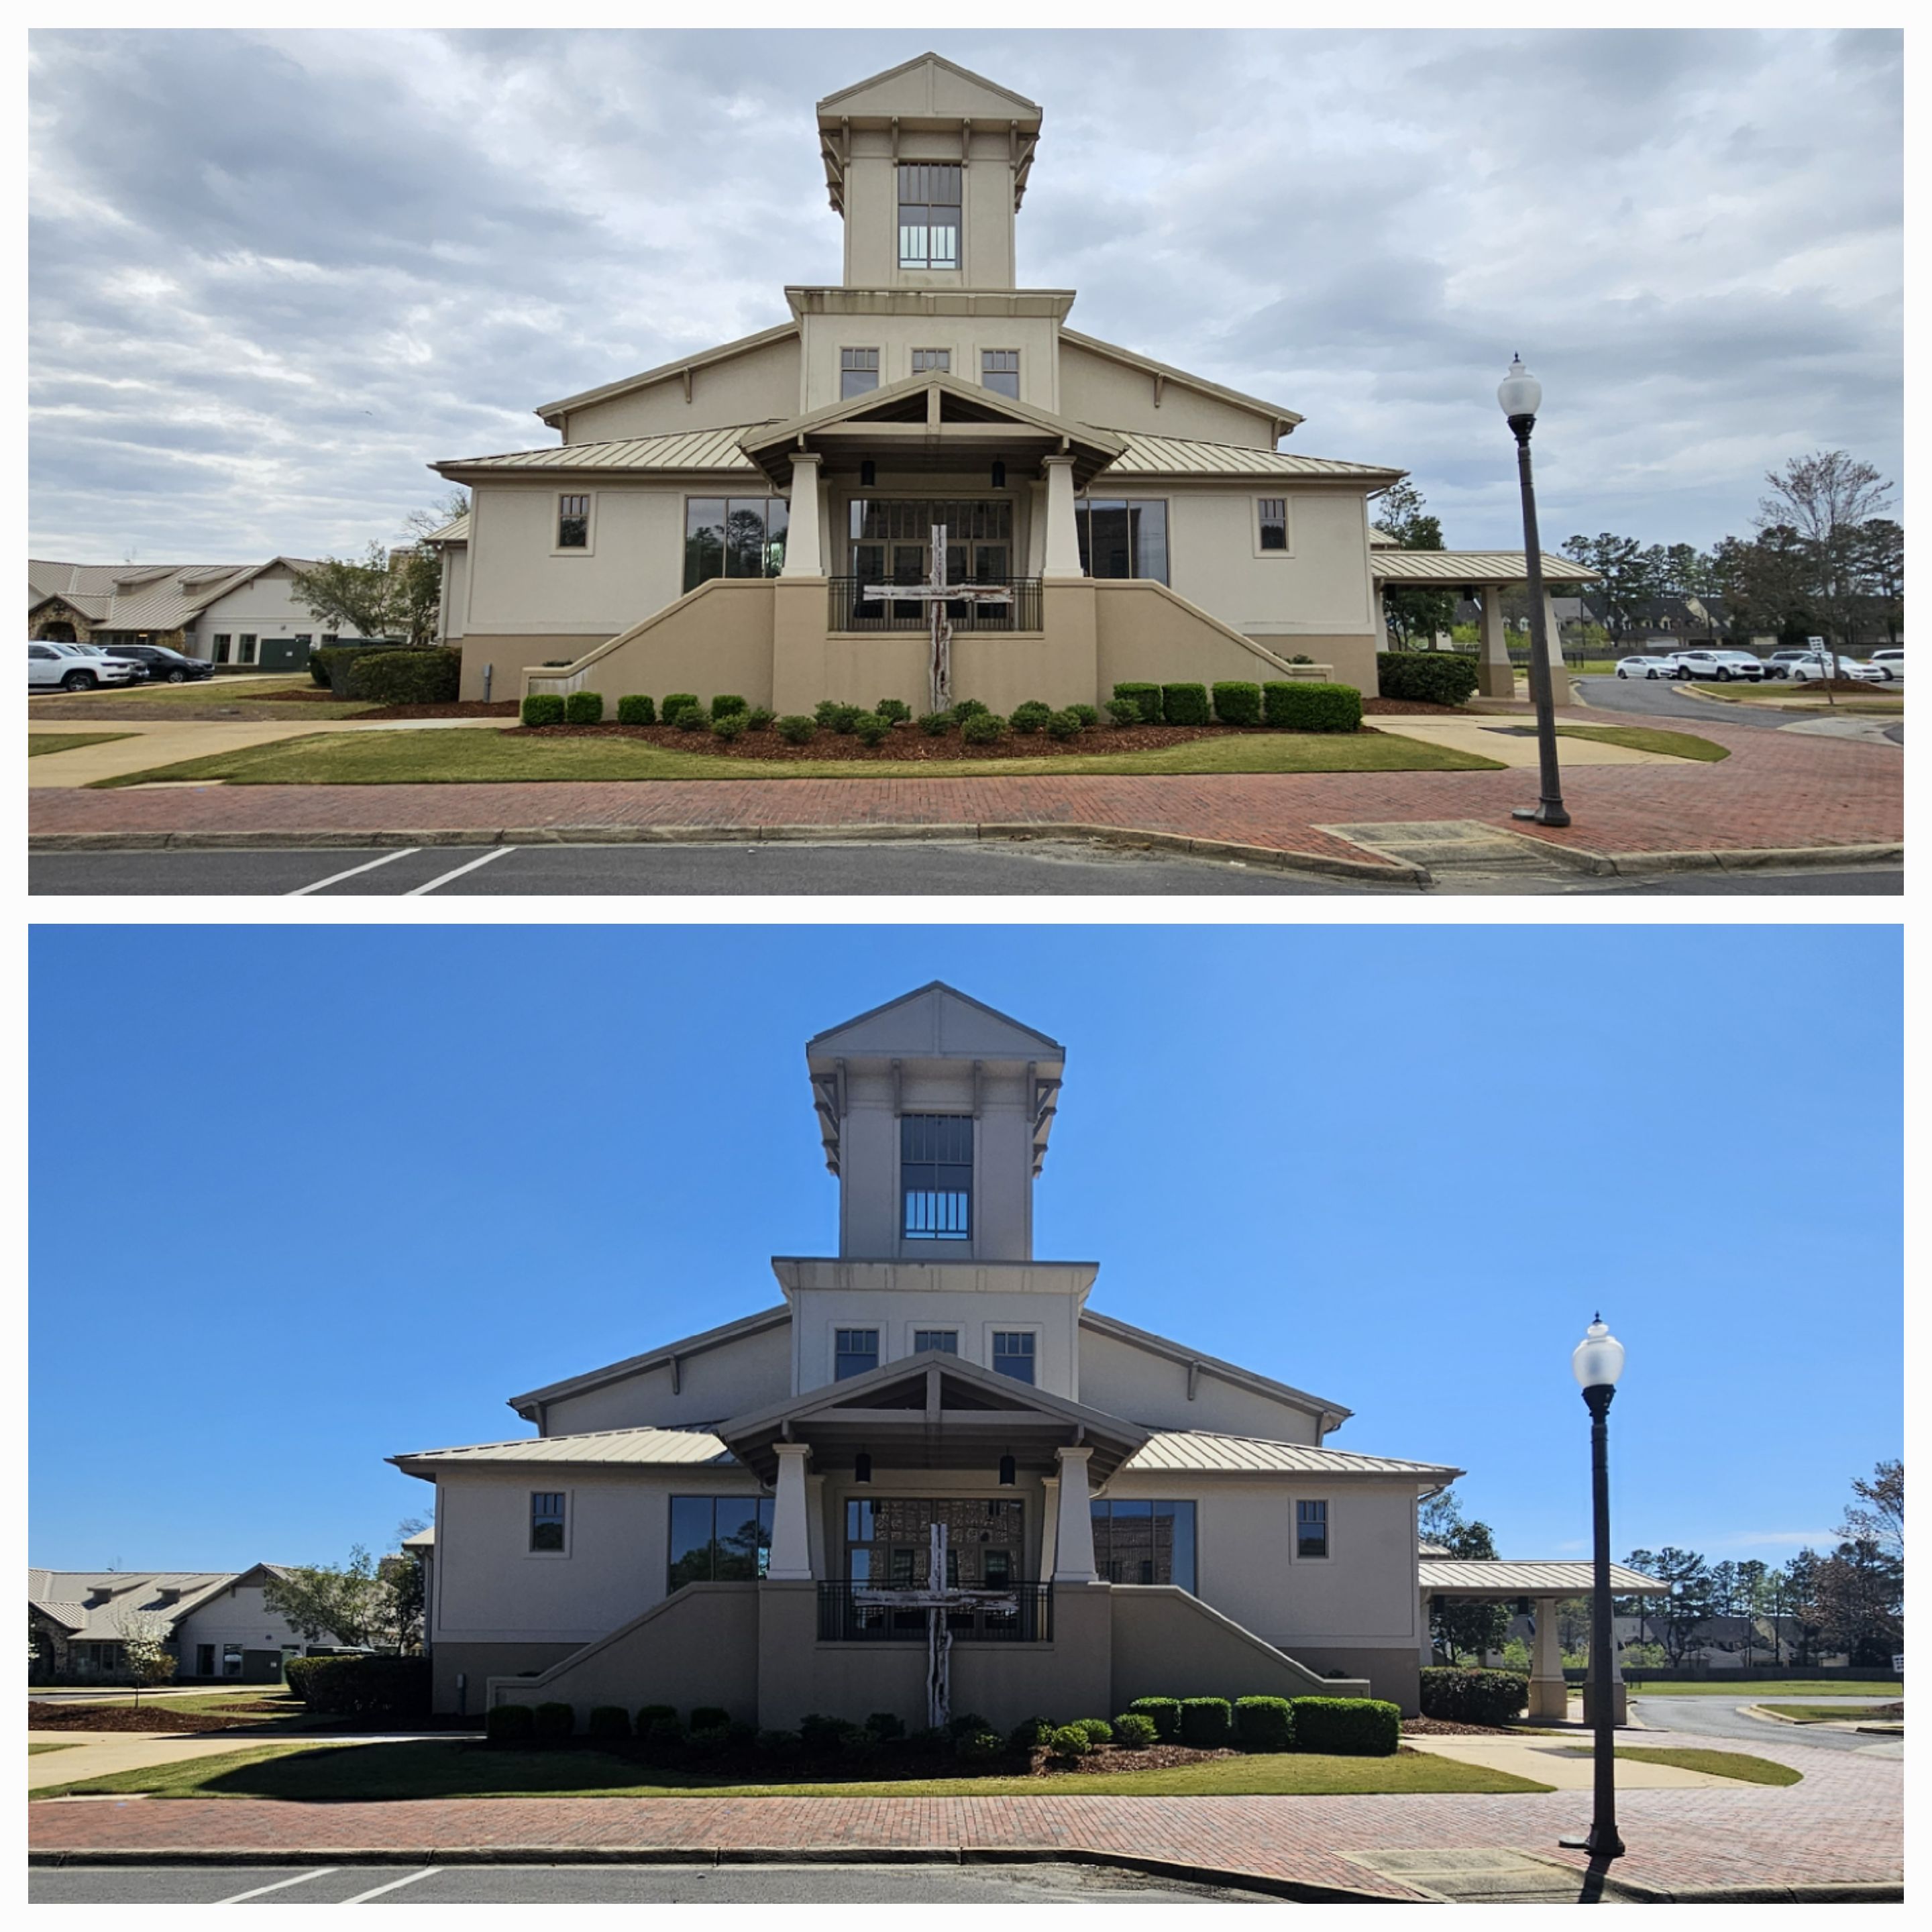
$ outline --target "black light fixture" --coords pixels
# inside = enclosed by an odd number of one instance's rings
[[[1010,1453],[1002,1456],[1000,1460],[998,1479],[1000,1486],[1010,1488],[1015,1486],[1016,1478],[1016,1458]]]
[[[995,458],[992,466],[992,487],[996,490],[1004,490],[1006,487],[1006,467],[1003,459]]]
[[[876,486],[876,466],[874,460],[868,458],[862,461],[860,470],[860,481],[862,488],[869,489]]]
[[[868,1451],[862,1449],[855,1457],[854,1474],[855,1484],[859,1486],[870,1486],[872,1480],[872,1460]]]

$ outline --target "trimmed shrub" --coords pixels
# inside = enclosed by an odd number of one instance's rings
[[[892,721],[875,713],[861,713],[855,723],[854,732],[861,743],[868,747],[875,747],[884,742],[890,736],[892,728]]]
[[[1112,1743],[1114,1734],[1112,1725],[1106,1720],[1097,1718],[1076,1720],[1072,1726],[1084,1732],[1093,1745],[1096,1748]]]
[[[840,1735],[837,1746],[838,1754],[846,1759],[862,1762],[877,1757],[880,1748],[880,1741],[871,1732],[859,1726],[850,1726]]]
[[[1076,703],[1066,706],[1065,710],[1078,718],[1084,728],[1091,728],[1099,722],[1100,712],[1094,705],[1083,703]]]
[[[1420,1705],[1423,1715],[1450,1721],[1483,1724],[1504,1724],[1521,1714],[1528,1700],[1528,1678],[1523,1673],[1504,1670],[1432,1666],[1421,1670]]]
[[[484,1725],[487,1738],[494,1743],[526,1744],[534,1736],[534,1713],[530,1706],[517,1704],[494,1706],[486,1714]]]
[[[630,694],[619,697],[616,719],[621,724],[635,726],[649,726],[656,724],[657,716],[654,702],[648,695]]]
[[[965,717],[960,730],[963,742],[972,745],[987,745],[998,743],[1005,734],[1006,722],[997,714],[979,711]]]
[[[850,736],[856,733],[860,719],[869,715],[856,705],[842,704],[834,707],[827,720],[832,730],[838,735]]]
[[[652,1705],[640,1708],[635,1714],[635,1732],[640,1738],[647,1736],[655,1724],[668,1719],[675,1725],[677,1718],[676,1708],[664,1705]]]
[[[1148,1748],[1156,1742],[1159,1732],[1152,1718],[1142,1712],[1130,1712],[1117,1717],[1112,1722],[1115,1742],[1126,1749],[1137,1750]]]
[[[836,1750],[844,1735],[853,1728],[845,1720],[818,1714],[809,1714],[800,1720],[800,1734],[803,1748],[808,1753],[817,1754]]]
[[[1161,686],[1162,709],[1164,722],[1172,726],[1195,726],[1208,724],[1211,720],[1207,686],[1196,683],[1173,683]]]
[[[1036,1716],[1024,1718],[1009,1734],[1008,1744],[1015,1754],[1028,1754],[1048,1742],[1054,1726],[1048,1718]]]
[[[349,698],[382,704],[440,704],[454,701],[459,695],[461,658],[460,651],[440,646],[431,650],[382,651],[359,654],[348,666],[344,688]]]
[[[566,721],[565,699],[558,694],[532,694],[522,699],[519,720],[524,727],[534,728],[560,724]]]
[[[692,1727],[687,1742],[692,1754],[701,1756],[714,1756],[722,1754],[731,1740],[729,1725],[720,1725],[706,1728]]]
[[[1016,706],[1010,716],[1011,728],[1017,733],[1030,735],[1042,728],[1054,714],[1052,707],[1039,700],[1028,700]]]
[[[1127,699],[1132,700],[1140,712],[1141,722],[1153,724],[1162,722],[1162,687],[1156,683],[1138,682],[1117,682],[1112,688],[1112,698],[1116,700]]]
[[[331,679],[328,667],[322,661],[321,651],[318,649],[311,650],[308,664],[313,685],[319,688],[330,688]]]
[[[1138,700],[1132,697],[1116,697],[1108,700],[1106,708],[1113,724],[1121,729],[1131,728],[1148,722]]]
[[[961,1761],[968,1763],[988,1763],[1006,1756],[1006,1743],[998,1733],[988,1729],[968,1733],[956,1742],[956,1754]]]
[[[1258,726],[1262,722],[1262,694],[1258,683],[1236,681],[1215,683],[1212,687],[1213,710],[1216,721],[1232,726]]]
[[[1480,680],[1475,657],[1459,652],[1380,652],[1376,658],[1380,695],[1403,701],[1460,705],[1476,692]]]
[[[1047,1742],[1053,1758],[1064,1761],[1074,1761],[1088,1755],[1094,1748],[1085,1730],[1076,1725],[1066,1725],[1053,1730]]]
[[[1292,1700],[1293,1730],[1296,1748],[1303,1751],[1344,1755],[1382,1756],[1394,1754],[1400,1744],[1400,1711],[1397,1704],[1379,1700],[1309,1696]]]
[[[729,712],[712,718],[710,727],[712,735],[720,740],[729,743],[736,742],[747,729],[744,713]]]
[[[1316,732],[1353,731],[1360,728],[1362,714],[1362,695],[1354,687],[1336,682],[1310,680],[1270,682],[1264,686],[1266,722],[1277,728]]]
[[[1148,1717],[1154,1724],[1161,1741],[1172,1743],[1179,1738],[1181,1719],[1181,1706],[1179,1700],[1160,1697],[1144,1697],[1133,1700],[1128,1707],[1130,1712]]]
[[[904,1738],[906,1734],[905,1724],[896,1714],[887,1712],[878,1712],[868,1715],[863,1728],[882,1741],[893,1741]]]
[[[1229,1743],[1232,1732],[1232,1708],[1227,1700],[1217,1698],[1192,1698],[1180,1700],[1180,1742],[1192,1748],[1212,1749],[1224,1748]]]
[[[770,728],[774,720],[774,712],[768,707],[753,706],[746,713],[746,729],[753,732],[763,731]]]
[[[1278,1696],[1245,1696],[1234,1700],[1234,1722],[1237,1740],[1243,1750],[1258,1753],[1284,1752],[1292,1748],[1294,1740],[1294,1712],[1289,1700]]]
[[[684,1730],[674,1714],[658,1717],[646,1727],[640,1726],[639,1736],[654,1752],[660,1754],[682,1748],[686,1741]]]
[[[628,1712],[622,1707],[607,1706],[593,1708],[587,1716],[586,1733],[592,1738],[628,1739],[632,1731]]]
[[[714,720],[721,716],[746,713],[749,709],[748,700],[742,696],[727,694],[713,697],[710,707],[711,714]]]
[[[917,720],[919,728],[928,736],[944,736],[952,728],[956,722],[954,714],[947,710],[922,713]]]
[[[794,1731],[769,1730],[757,1732],[756,1744],[761,1754],[779,1760],[795,1758],[802,1754],[802,1745],[800,1734]]]
[[[681,706],[674,716],[668,720],[681,730],[694,733],[707,729],[710,721],[707,712],[702,706],[694,702]]]
[[[976,715],[990,715],[991,707],[982,700],[969,698],[956,701],[951,709],[955,718],[963,722],[968,717]]]
[[[697,1707],[690,1712],[689,1728],[694,1735],[701,1731],[728,1730],[731,1720],[728,1711],[718,1707]]]
[[[580,690],[568,694],[565,699],[565,722],[574,725],[594,724],[602,722],[604,712],[603,694],[594,691]]]
[[[968,1712],[952,1718],[946,1726],[946,1736],[956,1743],[962,1738],[977,1732],[989,1731],[993,1728],[988,1720],[978,1714]]]
[[[842,707],[838,700],[824,699],[817,703],[813,716],[821,728],[829,728],[835,716]]]
[[[1287,660],[1291,664],[1300,665],[1312,665],[1316,662],[1312,657],[1305,653],[1297,653],[1290,656]]]
[[[774,728],[784,742],[795,745],[809,743],[815,736],[820,728],[814,718],[794,713],[776,719]]]
[[[424,1658],[346,1654],[340,1656],[291,1659],[286,1668],[286,1682],[312,1712],[322,1715],[359,1716],[412,1721],[427,1716],[430,1706],[427,1661]]]
[[[894,724],[910,722],[913,715],[910,707],[902,700],[891,697],[880,699],[874,707],[877,715]]]
[[[1078,736],[1084,728],[1082,720],[1071,708],[1051,713],[1046,721],[1046,728],[1049,735],[1058,741],[1066,742]]]
[[[678,712],[687,708],[701,708],[696,694],[675,693],[667,696],[663,701],[660,712],[662,722],[668,724],[675,724]]]
[[[533,1713],[535,1733],[538,1741],[551,1743],[568,1740],[575,1730],[574,1707],[566,1702],[548,1701],[535,1706]]]
[[[335,698],[346,699],[350,695],[348,680],[356,664],[363,659],[398,649],[395,646],[364,644],[356,645],[340,644],[318,647],[312,650],[309,664],[312,680],[329,688]],[[316,676],[318,665],[322,676]]]

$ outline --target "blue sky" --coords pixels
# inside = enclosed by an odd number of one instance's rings
[[[1462,1466],[1465,1502],[1522,1557],[1580,1550],[1588,1517],[1586,1424],[1567,1357],[1599,1305],[1631,1356],[1613,1415],[1618,1544],[1778,1559],[1832,1528],[1852,1477],[1900,1450],[1900,934],[1893,927],[43,928],[34,933],[31,1562],[44,1566],[206,1568],[336,1558],[428,1506],[430,1490],[384,1466],[391,1453],[526,1434],[504,1397],[777,1303],[766,1258],[832,1248],[836,1186],[820,1160],[801,1051],[810,1034],[938,976],[1066,1044],[1068,1083],[1038,1194],[1038,1252],[1102,1262],[1091,1305],[1351,1406],[1336,1446]],[[120,1022],[76,1026],[63,987],[148,1005]]]

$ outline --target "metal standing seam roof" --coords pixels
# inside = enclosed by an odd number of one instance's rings
[[[1425,1558],[1420,1564],[1420,1577],[1424,1588],[1448,1592],[1492,1590],[1502,1595],[1587,1594],[1594,1587],[1594,1566],[1588,1562],[1446,1560]],[[1611,1564],[1612,1588],[1620,1594],[1667,1595],[1671,1586],[1621,1564]]]
[[[1204,1432],[1156,1432],[1125,1466],[1132,1472],[1238,1473],[1408,1477],[1439,1482],[1465,1473],[1454,1466],[1400,1459],[1386,1458],[1304,1444]]]
[[[1400,469],[1222,444],[1149,435],[1132,431],[1116,431],[1126,439],[1127,451],[1107,467],[1104,473],[1108,478],[1126,476],[1276,476],[1288,478],[1391,482],[1406,473]]]
[[[29,1604],[82,1640],[118,1640],[118,1620],[130,1610],[148,1613],[172,1623],[245,1573],[75,1573],[29,1570]],[[104,1602],[90,1604],[85,1600],[99,1588],[111,1588],[115,1593]],[[176,1601],[160,1603],[160,1592],[170,1589],[181,1592]]]
[[[444,526],[430,533],[423,541],[430,544],[457,545],[466,544],[469,538],[470,525],[470,513],[465,512]]]
[[[313,568],[313,560],[278,556],[263,563],[238,566],[96,566],[29,560],[30,608],[50,597],[58,597],[78,609],[94,628],[156,632],[179,628],[220,597],[280,563],[299,570]]]
[[[1495,584],[1520,582],[1525,578],[1526,564],[1525,552],[1427,551],[1375,548],[1370,550],[1372,575],[1382,579],[1460,586],[1486,581]],[[1542,570],[1546,582],[1595,582],[1601,574],[1569,559],[1542,553]]]
[[[581,1432],[415,1452],[390,1457],[388,1461],[414,1474],[413,1465],[430,1465],[436,1468],[505,1463],[544,1462],[625,1466],[731,1464],[735,1461],[718,1437],[701,1431],[645,1428]]]
[[[664,471],[738,471],[764,481],[763,474],[739,447],[740,440],[765,422],[614,441],[576,443],[470,458],[452,458],[431,466],[441,470],[482,470],[495,471],[587,470]]]

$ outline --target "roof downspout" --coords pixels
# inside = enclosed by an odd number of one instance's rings
[[[1202,1364],[1198,1360],[1191,1361],[1187,1364],[1186,1379],[1186,1400],[1191,1402],[1196,1400],[1198,1385]]]

